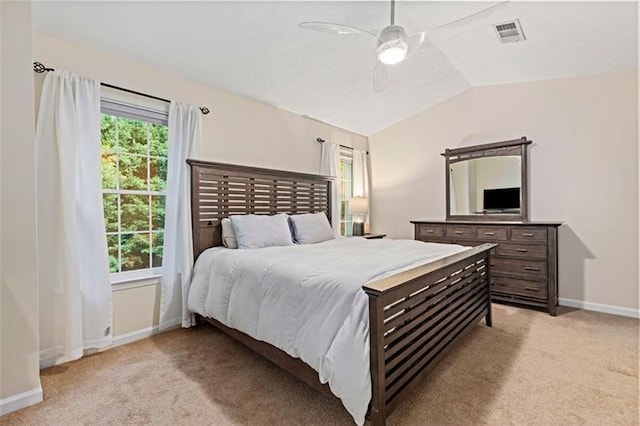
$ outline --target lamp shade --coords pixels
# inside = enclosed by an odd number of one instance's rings
[[[368,214],[368,199],[364,197],[354,197],[349,200],[349,213],[353,216],[360,216]]]

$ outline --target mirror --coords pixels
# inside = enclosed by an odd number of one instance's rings
[[[517,156],[505,156],[501,157],[488,157],[468,160],[455,163],[450,166],[450,205],[452,215],[489,214],[500,214],[504,213],[515,214],[521,214],[520,196],[521,190],[521,158]]]
[[[526,146],[532,142],[522,139],[448,150],[443,154],[446,158],[447,172],[447,219],[484,220],[528,220],[527,195]]]

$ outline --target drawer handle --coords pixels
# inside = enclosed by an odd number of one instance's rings
[[[453,233],[460,235],[460,234],[464,234],[464,231],[458,230],[457,230]]]
[[[532,267],[524,267],[524,270],[529,271],[540,271],[540,268]]]
[[[485,232],[484,234],[488,236],[494,236],[495,234],[495,232]]]
[[[517,248],[516,251],[519,252],[524,253],[528,252],[528,249],[522,248]]]
[[[425,231],[427,232],[425,233],[434,233],[434,230],[429,229]]]
[[[538,288],[528,287],[524,287],[524,289],[528,291],[533,291],[538,292],[541,290]]]
[[[532,237],[535,235],[532,233],[522,233],[521,235],[524,237]]]

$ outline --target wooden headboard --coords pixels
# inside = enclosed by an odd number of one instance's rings
[[[222,245],[220,220],[231,215],[258,214],[270,215],[279,213],[296,214],[324,212],[331,222],[331,193],[332,177],[300,173],[194,160],[186,160],[191,167],[191,198],[194,260],[207,248]]]

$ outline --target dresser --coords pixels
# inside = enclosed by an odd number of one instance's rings
[[[512,303],[527,307],[543,308],[555,317],[558,294],[558,240],[557,233],[560,222],[535,222],[465,221],[451,220],[447,221],[429,220],[411,221],[415,228],[415,239],[428,242],[449,243],[472,246],[487,242],[498,244],[491,256],[491,275],[492,301]]]

